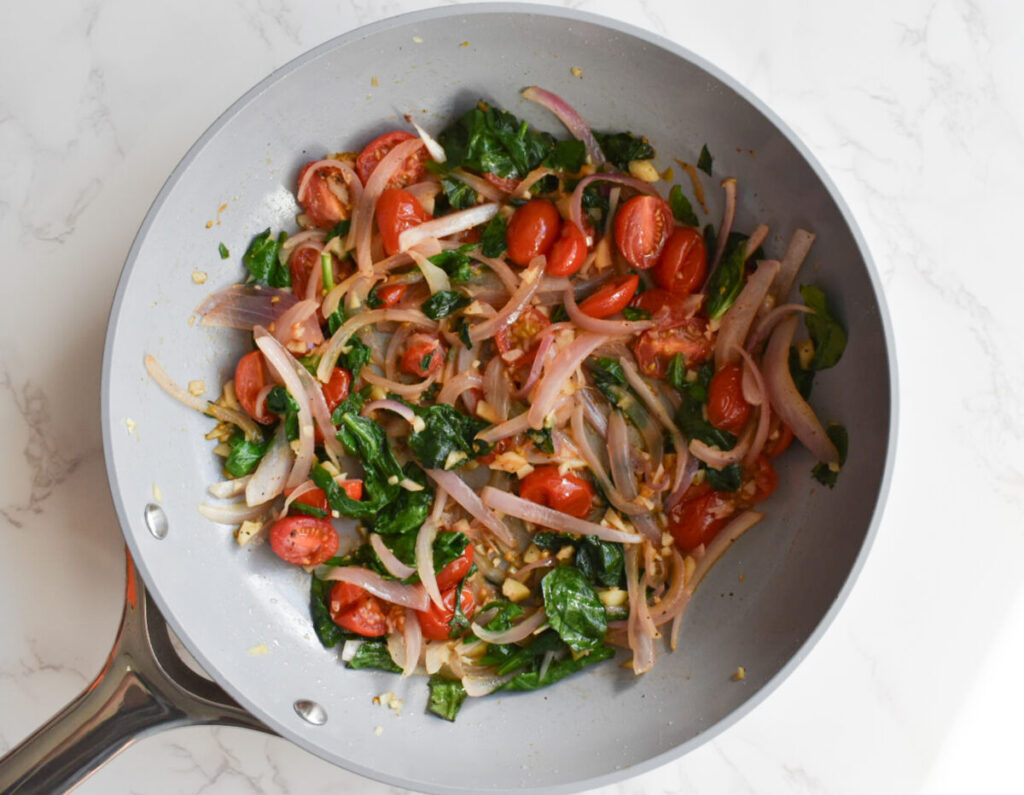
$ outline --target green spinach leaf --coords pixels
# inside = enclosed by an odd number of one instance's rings
[[[707,297],[707,312],[710,319],[720,318],[733,304],[743,287],[745,271],[747,237],[736,233],[731,233],[721,261],[708,280],[706,291]]]
[[[602,645],[607,629],[607,621],[604,606],[582,572],[573,566],[565,565],[551,570],[540,583],[545,607],[550,625],[573,652],[596,649]]]
[[[570,656],[553,662],[549,665],[542,677],[538,666],[535,670],[522,672],[504,684],[499,690],[514,691],[530,691],[540,689],[551,685],[582,669],[611,658],[615,653],[614,649],[608,646],[601,645],[591,650],[583,656],[576,658]]]
[[[507,222],[504,216],[499,213],[492,218],[485,228],[481,236],[481,251],[484,256],[495,258],[501,256],[507,249],[506,236]]]
[[[805,302],[815,313],[805,314],[804,319],[808,331],[815,347],[809,369],[815,371],[830,368],[838,362],[845,350],[847,339],[846,331],[834,318],[830,311],[824,290],[812,285],[800,286],[800,292]]]
[[[443,251],[438,254],[428,258],[430,262],[445,271],[453,281],[462,282],[469,282],[478,275],[479,270],[467,253],[475,248],[478,244],[470,243],[457,248]]]
[[[809,399],[812,390],[815,371],[810,369],[804,369],[800,361],[800,358],[796,348],[791,346],[789,353],[788,362],[790,374],[799,393],[805,400]]]
[[[415,534],[420,528],[428,516],[434,501],[434,490],[429,486],[425,473],[415,462],[409,461],[404,468],[405,477],[425,487],[419,491],[412,491],[403,488],[395,499],[383,507],[372,519],[372,526],[375,532],[383,536]]]
[[[231,450],[224,464],[225,471],[234,478],[241,477],[250,473],[255,470],[269,446],[269,441],[254,440],[250,441],[240,432],[236,432],[228,441]]]
[[[675,184],[670,190],[668,202],[675,218],[682,223],[692,227],[699,227],[699,221],[688,198],[683,193],[681,186]]]
[[[347,667],[353,669],[376,669],[394,673],[401,673],[402,669],[393,660],[388,650],[386,640],[372,640],[362,642],[351,660],[347,663]]]
[[[622,309],[623,318],[628,321],[636,321],[649,319],[651,316],[651,312],[640,308],[628,306]]]
[[[434,294],[421,305],[422,312],[433,320],[439,320],[469,305],[472,300],[458,292],[449,290],[440,290]]]
[[[349,232],[351,224],[351,219],[344,219],[339,221],[328,231],[325,239],[325,243],[329,242],[334,238],[347,236]]]
[[[325,648],[332,648],[347,637],[345,631],[332,621],[328,604],[330,592],[335,583],[331,581],[321,580],[311,575],[310,607],[313,626],[318,639]]]
[[[706,143],[702,147],[696,166],[701,170],[705,172],[708,176],[712,176],[713,157],[712,157]]]
[[[450,469],[461,466],[464,462],[489,452],[491,446],[476,439],[475,435],[488,426],[487,422],[469,416],[448,405],[439,404],[423,408],[416,407],[417,414],[425,421],[425,429],[411,434],[408,440],[409,447],[419,463],[429,469]]]
[[[441,184],[450,206],[454,210],[463,210],[473,206],[477,203],[478,195],[476,191],[463,181],[451,176],[445,175],[440,178]]]
[[[279,256],[280,247],[288,236],[282,231],[276,239],[271,236],[271,230],[268,228],[254,238],[243,257],[243,262],[255,281],[275,287],[283,288],[291,286],[290,272],[287,266],[280,263]]]
[[[715,491],[733,492],[737,491],[742,484],[743,472],[741,465],[738,463],[733,463],[720,470],[717,470],[711,467],[704,466],[708,483]]]
[[[555,145],[544,160],[544,165],[548,168],[558,171],[574,174],[580,171],[586,162],[587,155],[585,145],[580,141],[572,139],[556,141]]]
[[[449,721],[454,721],[467,695],[466,691],[460,681],[447,679],[438,675],[433,675],[429,681],[430,694],[428,707],[431,712]]]
[[[464,114],[438,136],[438,141],[444,149],[447,157],[446,165],[450,170],[460,166],[482,173],[493,173],[501,177],[520,179],[539,165],[555,146],[555,138],[547,133],[530,130],[528,124],[506,111],[500,111],[482,102]]]
[[[620,169],[628,170],[629,161],[651,159],[655,157],[655,151],[646,138],[636,136],[631,132],[609,133],[595,133],[595,137],[606,159]]]
[[[849,440],[848,433],[844,426],[837,423],[830,423],[825,432],[836,447],[839,454],[839,466],[841,467],[845,464],[847,457]],[[825,463],[819,463],[812,470],[813,477],[827,487],[832,488],[836,485],[839,473],[838,471],[834,471]]]
[[[218,247],[218,251],[221,259],[227,259],[230,257],[230,253],[228,249],[222,241]]]
[[[622,544],[604,541],[595,536],[589,535],[580,539],[576,546],[575,565],[594,586],[617,587],[624,581],[624,557]]]
[[[370,361],[372,353],[370,347],[363,342],[358,335],[354,335],[348,339],[338,359],[338,365],[350,372],[353,380],[357,379],[362,368]]]
[[[275,386],[267,395],[267,407],[269,411],[282,417],[285,424],[286,436],[289,441],[293,441],[299,437],[298,420],[299,405],[283,386]]]

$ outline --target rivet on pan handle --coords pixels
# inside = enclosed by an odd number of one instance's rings
[[[74,701],[0,760],[0,791],[7,795],[66,791],[134,741],[162,729],[186,725],[211,724],[240,726],[271,732],[267,727],[244,710],[223,689],[189,669],[173,650],[166,625],[138,577],[126,549],[127,580],[125,605],[120,628],[107,662],[95,680]]]

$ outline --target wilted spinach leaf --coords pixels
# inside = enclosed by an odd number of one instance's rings
[[[481,236],[481,251],[484,256],[495,258],[500,256],[507,250],[506,235],[507,222],[504,216],[499,213],[492,218],[485,228]]]
[[[705,143],[702,147],[696,166],[701,170],[705,172],[708,176],[712,175],[713,158],[706,144]]]
[[[240,432],[236,432],[228,441],[231,450],[224,464],[225,471],[233,477],[237,478],[249,474],[256,468],[269,446],[269,441],[254,440],[250,441]]]
[[[601,645],[591,650],[586,654],[578,658],[568,657],[552,662],[547,668],[542,678],[539,666],[535,666],[535,670],[526,671],[519,674],[502,686],[499,690],[514,691],[530,691],[540,689],[551,685],[580,670],[613,657],[615,653],[614,649],[608,646]]]
[[[604,541],[592,535],[583,537],[576,545],[575,565],[594,586],[618,587],[624,578],[624,558],[622,544]]]
[[[282,417],[285,424],[286,437],[289,441],[293,441],[299,437],[298,420],[299,405],[283,386],[276,386],[267,394],[267,407],[269,411]]]
[[[655,155],[655,151],[646,138],[636,136],[631,132],[609,133],[595,133],[595,137],[606,159],[620,169],[627,170],[630,161],[652,159]]]
[[[836,447],[839,454],[839,462],[840,468],[845,464],[848,452],[848,433],[844,426],[837,423],[831,423],[826,429],[827,435]],[[836,485],[839,473],[830,469],[827,463],[819,463],[812,470],[813,477],[831,489]]]
[[[467,415],[448,405],[439,404],[423,408],[416,407],[417,414],[426,422],[424,430],[412,433],[408,440],[409,447],[420,464],[429,469],[449,469],[457,467],[466,461],[487,453],[491,446],[474,438],[476,434],[489,426],[487,422]],[[454,456],[449,465],[449,457],[453,454],[463,453],[464,457]]]
[[[338,359],[338,364],[349,371],[354,382],[361,370],[371,359],[372,351],[357,335],[353,335],[346,343]]]
[[[331,581],[321,580],[311,575],[310,607],[313,626],[316,634],[322,645],[326,648],[331,648],[346,637],[346,632],[331,620],[328,604],[330,592],[335,583]]]
[[[275,287],[283,288],[291,286],[290,272],[287,266],[281,264],[278,256],[281,246],[288,236],[282,231],[276,239],[271,236],[271,230],[268,228],[254,238],[243,257],[243,262],[255,281]]]
[[[457,248],[443,251],[438,254],[428,258],[428,261],[444,270],[453,281],[467,282],[473,279],[477,274],[477,270],[467,252],[475,248],[477,244],[471,243]]]
[[[530,130],[528,124],[506,111],[497,110],[482,102],[464,114],[438,136],[438,141],[445,150],[447,168],[466,167],[481,173],[493,173],[506,178],[520,179],[539,165],[555,146],[555,138],[547,133]]]
[[[429,681],[430,692],[429,703],[429,710],[435,714],[449,721],[454,721],[467,694],[460,681],[447,679],[438,675],[433,675]]]
[[[737,491],[742,484],[743,472],[742,468],[739,463],[733,463],[719,470],[706,466],[702,467],[705,469],[708,484],[716,491],[733,492]]]
[[[581,571],[573,566],[564,565],[553,569],[540,581],[546,613],[551,626],[574,652],[596,649],[602,645],[607,629],[607,620],[603,604]]]
[[[815,313],[805,314],[804,319],[809,334],[815,346],[814,355],[808,368],[815,371],[830,368],[838,362],[845,350],[847,339],[845,330],[834,318],[830,312],[824,291],[813,285],[800,286],[800,292],[805,302]]]
[[[433,505],[434,492],[427,482],[426,476],[415,462],[409,461],[404,468],[405,477],[425,487],[419,491],[413,491],[403,488],[395,499],[383,507],[372,519],[373,530],[383,536],[399,534],[415,534],[426,519]]]
[[[671,209],[675,218],[682,223],[692,227],[699,227],[699,221],[688,198],[683,194],[682,189],[679,185],[674,185],[670,191],[668,201]]]
[[[347,236],[349,232],[351,224],[351,219],[345,219],[339,221],[328,231],[325,239],[325,243],[329,242],[334,238]]]
[[[434,294],[421,305],[421,309],[426,316],[434,320],[438,320],[448,316],[472,303],[468,297],[455,291],[447,290],[440,290]]]
[[[747,237],[733,232],[729,237],[722,259],[708,280],[706,292],[707,296],[707,312],[710,319],[720,318],[733,304],[743,287],[745,271]]]
[[[371,640],[362,642],[352,659],[347,663],[347,667],[354,669],[377,669],[394,673],[401,673],[402,669],[393,660],[388,650],[386,640]]]
[[[558,171],[575,174],[581,170],[586,161],[587,155],[585,145],[580,140],[558,140],[544,161],[544,165],[548,168]]]

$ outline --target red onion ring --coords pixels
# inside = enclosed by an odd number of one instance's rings
[[[382,158],[371,174],[353,213],[352,224],[358,229],[355,241],[357,268],[364,274],[369,274],[372,269],[371,239],[374,213],[377,201],[396,171],[405,163],[406,159],[416,153],[424,144],[418,137],[398,144]]]
[[[552,360],[543,377],[537,385],[533,401],[527,413],[529,426],[535,429],[543,427],[545,419],[552,409],[561,390],[577,367],[599,347],[609,340],[609,336],[585,332],[578,337]]]
[[[515,547],[515,539],[511,532],[499,518],[483,504],[480,496],[461,479],[456,473],[443,470],[426,470],[427,474],[440,486],[446,491],[449,496],[488,529],[497,538],[510,549]]]
[[[783,304],[768,312],[761,318],[753,333],[749,335],[746,345],[746,350],[753,354],[758,352],[762,344],[774,328],[777,323],[787,316],[794,313],[814,313],[811,308],[802,304]]]
[[[342,348],[356,331],[364,326],[380,322],[389,322],[410,323],[420,328],[431,329],[436,328],[436,322],[429,319],[422,312],[415,310],[391,309],[375,309],[359,313],[345,322],[330,339],[323,353],[317,369],[317,378],[325,384],[330,378]]]
[[[722,317],[714,348],[716,370],[737,362],[740,358],[738,350],[748,335],[751,324],[779,270],[779,262],[774,260],[763,260],[758,263],[758,268],[749,278],[733,304]]]
[[[586,314],[579,308],[572,289],[567,289],[563,294],[563,301],[567,312],[572,321],[582,330],[612,336],[626,336],[638,333],[654,326],[653,322],[649,320],[633,321],[619,321],[594,318]]]
[[[404,579],[415,573],[416,569],[401,562],[387,546],[378,533],[371,533],[369,536],[370,544],[380,559],[386,570],[390,574],[398,579]]]
[[[406,384],[388,379],[375,373],[365,367],[360,373],[361,377],[368,383],[385,389],[396,394],[404,396],[414,396],[420,394],[431,386],[438,379],[438,374],[435,372],[422,381],[412,384]]]
[[[641,541],[641,536],[605,527],[532,502],[487,485],[481,492],[483,504],[492,509],[534,524],[569,533],[580,535],[594,535],[603,540],[635,545]]]
[[[635,493],[630,497],[626,496],[612,483],[604,469],[602,463],[591,446],[587,436],[583,417],[584,409],[582,403],[577,402],[571,418],[571,425],[575,442],[582,458],[587,464],[602,490],[614,507],[626,514],[633,517],[650,510],[647,506],[635,503]]]
[[[371,401],[363,405],[362,414],[365,416],[377,410],[387,410],[399,415],[411,425],[415,424],[417,418],[413,410],[409,407],[397,401],[384,399]]]
[[[507,419],[510,405],[509,387],[503,363],[499,356],[494,356],[485,369],[483,384],[484,398],[494,411],[501,422]]]
[[[475,342],[493,337],[499,332],[516,321],[527,307],[530,300],[539,288],[546,261],[546,257],[540,256],[533,259],[528,268],[523,273],[521,282],[509,300],[495,316],[470,327],[469,332],[470,339]]]
[[[246,503],[251,506],[261,505],[281,494],[284,489],[285,482],[292,468],[293,454],[284,430],[284,423],[279,423],[277,431],[274,433],[271,444],[259,462],[246,487],[245,494]]]
[[[577,111],[558,95],[536,86],[531,86],[522,91],[522,96],[526,99],[537,103],[546,108],[559,118],[573,137],[584,143],[590,162],[597,168],[605,163],[605,157],[590,128]]]
[[[442,238],[459,233],[488,222],[497,214],[500,207],[496,202],[472,206],[467,209],[451,213],[404,230],[399,236],[398,244],[400,251],[405,251],[426,238]]]
[[[733,543],[749,529],[759,522],[765,514],[753,511],[745,511],[737,516],[718,533],[708,546],[706,552],[698,561],[695,569],[690,579],[687,583],[687,591],[693,593],[702,580],[729,547]]]
[[[533,571],[540,569],[553,567],[556,563],[555,559],[551,557],[545,557],[537,560],[517,570],[511,577],[520,582],[525,582],[526,580]]]
[[[446,383],[437,395],[436,403],[454,406],[459,396],[471,389],[481,389],[483,385],[483,378],[474,369],[460,373]]]
[[[816,236],[808,231],[798,228],[791,237],[785,253],[782,259],[779,272],[770,292],[777,304],[788,297],[797,274],[807,256]]]
[[[416,612],[407,606],[404,613],[403,630],[402,636],[404,643],[404,658],[402,668],[402,678],[406,678],[415,672],[423,647],[423,638],[421,626]]]
[[[717,234],[717,239],[715,253],[707,272],[709,277],[714,271],[722,258],[735,217],[737,194],[737,180],[733,178],[726,178],[721,184],[725,193],[725,199],[722,222]]]
[[[740,353],[746,366],[745,373],[749,373],[753,378],[757,389],[762,397],[759,409],[758,425],[748,452],[744,458],[743,462],[745,466],[751,466],[760,454],[767,440],[770,430],[771,412],[767,386],[762,373],[752,358],[746,351],[741,349]]]
[[[317,301],[303,300],[297,303],[287,310],[272,324],[274,337],[283,345],[291,350],[290,346],[301,348],[301,353],[305,354],[318,345],[323,341],[323,335],[315,316],[318,306]]]
[[[249,506],[242,502],[223,505],[212,505],[203,503],[198,506],[199,513],[212,521],[223,524],[238,525],[245,521],[255,520],[261,517],[266,513],[268,508],[266,504],[255,506]]]
[[[333,581],[348,582],[361,587],[370,593],[388,602],[421,611],[429,609],[430,599],[421,585],[407,585],[394,581],[386,580],[377,573],[358,566],[332,567],[324,572],[320,579]]]
[[[207,326],[235,328],[250,331],[256,325],[268,325],[274,322],[288,309],[298,303],[298,299],[289,291],[252,284],[237,284],[225,289],[214,293],[206,298],[194,311],[202,317],[202,325]]]
[[[547,619],[546,612],[542,607],[523,620],[507,630],[498,632],[487,630],[475,622],[471,624],[471,629],[476,636],[488,643],[498,645],[522,641],[542,626]]]
[[[432,521],[424,521],[418,532],[415,544],[416,570],[419,574],[422,585],[432,601],[439,609],[444,610],[444,606],[434,570],[433,553],[433,543],[437,534],[437,527]]]
[[[505,198],[505,192],[493,185],[485,179],[469,172],[460,167],[451,171],[449,174],[470,187],[486,200],[493,202],[502,202]]]

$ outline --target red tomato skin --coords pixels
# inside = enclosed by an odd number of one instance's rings
[[[634,349],[641,371],[647,375],[658,378],[664,378],[669,364],[676,354],[682,354],[687,367],[695,367],[704,362],[712,352],[711,343],[707,336],[707,322],[700,317],[691,317],[682,323],[668,328],[652,328],[641,333],[634,343]]]
[[[333,412],[338,405],[349,396],[352,379],[351,373],[340,367],[335,367],[328,382],[322,385],[322,391],[329,410]]]
[[[768,456],[762,453],[746,471],[746,481],[741,487],[740,492],[750,504],[755,504],[768,498],[774,493],[778,485],[778,475]]]
[[[399,188],[389,188],[384,190],[377,203],[376,219],[386,253],[390,256],[399,252],[399,237],[404,230],[418,226],[432,218],[412,194]]]
[[[560,475],[558,465],[538,466],[519,482],[519,492],[521,497],[541,505],[546,506],[578,518],[584,518],[589,514],[592,507],[594,493],[593,486],[587,481],[570,472]]]
[[[540,333],[551,324],[547,315],[537,307],[532,307],[525,312],[513,323],[497,332],[494,338],[496,346],[500,354],[505,354],[517,347],[527,353],[537,346]]]
[[[320,510],[329,516],[331,509],[325,493],[322,489],[316,488],[307,491],[294,499],[289,509],[289,515],[297,503]],[[295,515],[305,515],[297,512]]]
[[[314,226],[321,228],[328,228],[348,217],[348,212],[341,200],[332,192],[328,184],[328,179],[337,179],[344,185],[340,170],[333,167],[323,167],[316,170],[309,180],[301,205],[306,215]],[[300,173],[299,185],[312,165],[314,161],[305,165]]]
[[[612,279],[583,301],[578,307],[583,313],[595,318],[606,318],[622,311],[631,301],[639,285],[639,276],[635,274],[629,274]]]
[[[310,277],[315,275],[314,268],[321,268],[320,252],[311,247],[304,246],[296,249],[289,258],[289,270],[291,278],[291,289],[293,294],[301,300],[305,299]]]
[[[794,437],[792,430],[789,426],[778,421],[777,417],[773,416],[771,429],[769,433],[769,439],[763,449],[764,454],[771,458],[776,458],[788,448]],[[773,431],[778,431],[778,436],[774,439],[770,438]]]
[[[635,269],[646,270],[652,268],[658,261],[666,242],[672,231],[674,221],[671,210],[665,201],[654,196],[640,195],[627,200],[617,211],[613,225],[615,241],[621,254]]]
[[[429,608],[425,611],[417,611],[417,618],[420,624],[423,637],[430,640],[447,640],[450,636],[450,622],[454,616],[456,585],[441,594],[444,611],[432,602]],[[467,584],[461,591],[460,600],[462,611],[469,618],[475,610],[475,599],[471,588]]]
[[[666,242],[657,264],[652,271],[653,280],[661,287],[674,294],[684,296],[696,292],[704,282],[707,271],[707,256],[705,242],[700,232],[692,227],[685,226],[676,228]]]
[[[469,571],[473,563],[475,552],[473,545],[469,542],[462,556],[447,564],[436,576],[438,588],[443,592],[458,585]]]
[[[334,623],[350,631],[365,637],[380,637],[387,634],[388,630],[387,614],[381,601],[357,585],[345,582],[339,582],[332,588],[329,598],[329,610]]]
[[[407,132],[396,130],[378,136],[365,147],[357,158],[355,168],[357,174],[364,186],[379,163],[396,145],[416,137]],[[387,188],[402,188],[422,180],[426,173],[425,162],[428,156],[424,147],[407,158],[401,168],[396,171],[387,184]]]
[[[277,521],[270,530],[270,543],[274,552],[286,562],[304,566],[317,565],[326,561],[336,553],[339,545],[338,535],[329,520],[308,516],[288,516]]]
[[[668,514],[668,529],[678,547],[685,553],[691,552],[702,544],[707,545],[729,521],[737,510],[733,495],[725,492],[699,490],[694,498],[681,500]]]
[[[631,302],[631,306],[647,311],[651,316],[652,321],[658,329],[670,329],[685,325],[688,319],[694,315],[694,309],[688,306],[684,297],[669,292],[661,288],[656,287],[646,290],[635,297]]]
[[[561,225],[561,217],[553,202],[542,199],[533,199],[516,209],[506,229],[507,255],[512,262],[521,267],[526,267],[534,257],[547,254],[559,236]]]
[[[364,487],[362,479],[347,479],[336,482],[346,494],[350,498],[357,501],[362,499]]]
[[[403,372],[423,378],[428,377],[441,367],[444,359],[444,350],[438,338],[429,334],[417,333],[410,336],[400,362],[400,368]],[[423,361],[427,356],[431,356],[427,365],[423,366]]]
[[[514,192],[519,185],[520,181],[513,178],[502,177],[492,172],[485,172],[482,176],[491,184],[503,192],[510,193]]]
[[[248,415],[261,424],[271,424],[276,420],[276,416],[268,410],[265,398],[258,407],[255,402],[259,393],[267,384],[268,379],[262,353],[257,350],[249,353],[240,358],[235,370],[234,383],[236,396],[240,404]]]
[[[393,284],[391,285],[386,285],[376,288],[375,295],[381,304],[381,308],[387,308],[392,307],[399,303],[406,293],[409,285],[401,284]]]
[[[561,234],[552,246],[548,257],[545,273],[553,277],[563,277],[570,276],[579,271],[587,257],[588,249],[586,238],[576,225],[572,222],[563,224]]]
[[[707,410],[708,421],[717,428],[736,434],[742,430],[750,415],[752,407],[744,398],[742,392],[742,367],[736,363],[723,367],[715,372],[709,384]]]

